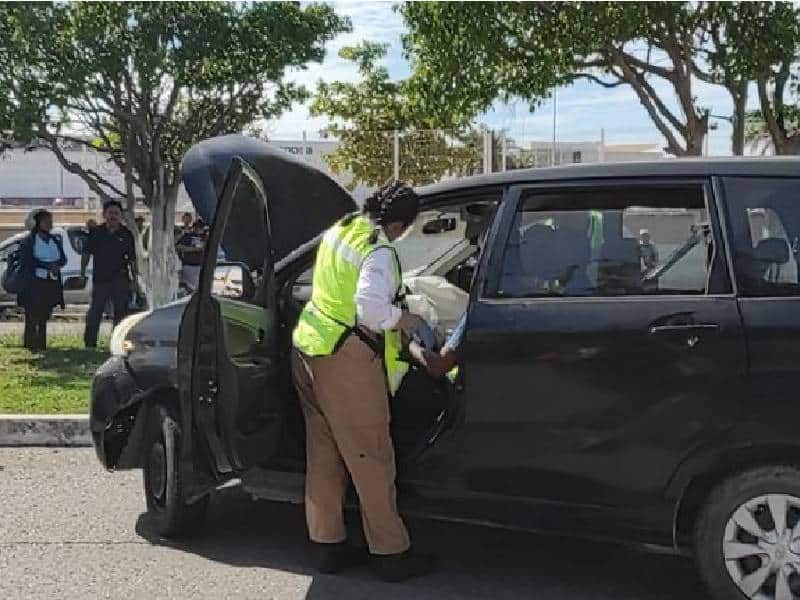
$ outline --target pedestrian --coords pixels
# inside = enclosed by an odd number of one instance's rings
[[[658,265],[659,257],[657,248],[653,242],[649,230],[645,229],[641,229],[639,233],[639,248],[642,271],[645,272],[652,270]]]
[[[419,199],[410,187],[397,183],[382,188],[367,200],[362,214],[350,214],[332,226],[324,235],[316,256],[311,300],[306,304],[293,335],[293,376],[306,422],[307,461],[305,503],[309,536],[315,547],[318,569],[329,574],[368,560],[378,576],[387,581],[400,581],[432,570],[432,557],[411,552],[409,536],[396,506],[395,453],[390,433],[389,394],[395,394],[408,365],[400,360],[401,332],[416,329],[421,319],[397,306],[403,279],[398,255],[390,243],[405,234],[418,214]],[[349,472],[357,492],[370,555],[346,542],[343,506]]]
[[[45,351],[47,339],[47,323],[51,316],[53,308],[58,305],[64,308],[63,290],[61,271],[67,261],[60,238],[51,234],[53,223],[52,214],[46,210],[41,210],[34,214],[34,224],[30,233],[23,241],[20,247],[23,278],[22,288],[18,296],[18,304],[25,309],[25,324],[23,340],[24,347],[35,353]]]
[[[192,226],[190,230],[182,234],[176,243],[176,251],[181,261],[180,284],[190,293],[197,289],[199,281],[200,272],[203,261],[205,242],[206,244],[207,236],[202,220],[198,219]]]
[[[116,200],[109,200],[103,204],[103,223],[94,227],[89,236],[81,259],[81,277],[85,279],[86,269],[91,256],[93,260],[93,283],[90,308],[87,313],[84,340],[87,349],[96,347],[99,328],[106,303],[110,300],[113,310],[113,321],[115,326],[126,314],[132,285],[136,280],[136,258],[134,236],[122,223],[122,204]]]

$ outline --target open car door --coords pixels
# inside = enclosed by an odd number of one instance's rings
[[[198,288],[185,309],[179,332],[178,355],[183,431],[192,433],[183,437],[182,464],[191,471],[187,482],[198,491],[268,459],[275,453],[281,436],[282,409],[277,387],[277,322],[274,277],[274,258],[267,197],[260,177],[244,159],[233,157],[217,205],[205,249]]]

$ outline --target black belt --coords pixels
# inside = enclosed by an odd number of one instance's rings
[[[366,331],[360,326],[352,326],[345,323],[328,314],[311,301],[313,308],[325,317],[338,324],[344,328],[344,331],[334,346],[333,353],[335,354],[351,334],[356,336],[380,357],[383,359],[384,352],[382,335],[371,334]]]

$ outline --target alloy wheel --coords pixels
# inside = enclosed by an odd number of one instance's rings
[[[755,600],[794,600],[800,598],[800,498],[784,494],[768,494],[753,498],[739,506],[728,519],[725,529],[722,550],[727,570],[740,591],[748,598]]]

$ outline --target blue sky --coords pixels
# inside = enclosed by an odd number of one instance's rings
[[[557,90],[557,139],[567,141],[597,141],[603,128],[607,144],[643,142],[662,145],[664,141],[628,86],[608,89],[583,81]],[[358,81],[358,72],[353,64],[338,57],[340,47],[356,44],[364,39],[388,43],[389,49],[385,64],[392,78],[403,78],[409,74],[409,65],[403,56],[400,37],[405,29],[402,18],[393,8],[394,2],[367,1],[363,2],[331,2],[338,13],[351,17],[353,32],[337,37],[327,48],[327,57],[323,63],[310,65],[308,69],[293,74],[291,78],[312,88],[320,80]],[[495,129],[506,129],[518,143],[525,144],[534,140],[552,139],[553,107],[550,100],[531,113],[526,102],[519,101],[508,105],[498,103],[488,112],[478,117],[477,121]],[[298,106],[267,126],[267,133],[274,139],[298,139],[305,130],[310,139],[316,139],[326,123],[325,118],[310,118],[306,106]],[[712,114],[725,115],[731,112],[730,102],[724,88],[697,83],[696,94],[703,105],[711,108]],[[717,130],[710,132],[709,153],[713,155],[730,154],[730,127],[726,121],[716,120]],[[671,100],[669,89],[663,96]]]

